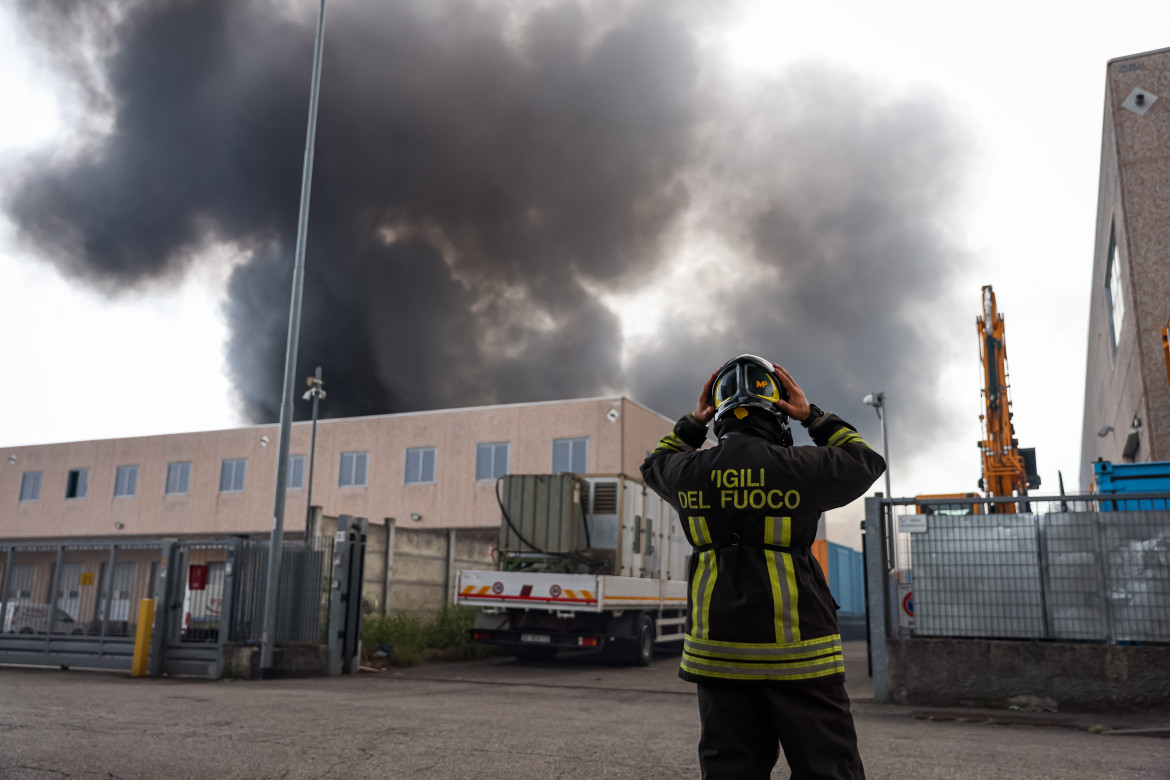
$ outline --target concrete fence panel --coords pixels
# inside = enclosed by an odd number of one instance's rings
[[[461,569],[495,569],[493,552],[498,536],[497,528],[469,529],[422,529],[403,527],[393,518],[387,518],[381,523],[371,523],[368,529],[362,596],[365,611],[383,614],[397,610],[420,613],[438,611],[453,602],[455,577]],[[318,527],[330,528],[332,518],[324,517]]]

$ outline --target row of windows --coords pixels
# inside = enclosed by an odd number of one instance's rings
[[[475,480],[493,480],[508,474],[510,445],[507,441],[477,444]],[[552,472],[584,473],[587,468],[588,438],[554,439]],[[433,447],[407,448],[404,479],[404,484],[433,484],[436,480],[437,449]],[[339,487],[363,487],[367,486],[369,451],[341,452],[338,482]],[[219,491],[224,493],[241,492],[245,489],[247,458],[224,459],[221,464]],[[168,463],[165,484],[165,495],[182,495],[188,492],[190,484],[191,461]],[[139,466],[127,465],[116,468],[114,497],[132,497],[137,495]],[[67,474],[65,499],[84,499],[88,492],[89,468],[71,469]],[[39,501],[42,485],[42,471],[23,473],[19,501]],[[288,464],[287,488],[291,490],[304,488],[306,455],[290,455]]]
[[[219,488],[220,492],[240,492],[244,490],[247,460],[242,458],[222,460]],[[181,495],[189,492],[191,462],[170,462],[167,467],[165,486],[165,495]],[[138,465],[118,466],[115,474],[114,497],[132,497],[137,495]],[[88,495],[89,468],[71,469],[67,474],[65,499],[83,499]],[[20,501],[39,501],[42,479],[42,471],[23,473],[20,496]],[[292,455],[289,459],[288,489],[304,488],[305,455]]]

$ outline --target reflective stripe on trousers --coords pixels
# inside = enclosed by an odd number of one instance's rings
[[[801,680],[843,673],[844,667],[841,641],[838,633],[828,636],[788,644],[744,643],[710,640],[687,636],[684,641],[684,650],[681,667],[685,672],[706,677],[747,680]]]

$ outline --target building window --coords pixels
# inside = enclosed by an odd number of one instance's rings
[[[136,496],[138,471],[138,466],[118,466],[116,472],[114,497],[131,497]]]
[[[1116,352],[1122,327],[1124,320],[1125,306],[1120,266],[1120,259],[1115,224],[1111,229],[1110,242],[1107,263],[1105,286],[1106,290],[1106,301],[1110,322],[1111,344],[1114,355]]]
[[[69,470],[67,476],[66,494],[65,495],[66,499],[78,499],[85,498],[87,494],[88,484],[88,468]]]
[[[23,502],[28,501],[38,501],[40,492],[42,475],[41,471],[23,473],[19,501]]]
[[[245,489],[246,459],[226,459],[222,461],[219,492],[240,492]]]
[[[552,469],[553,473],[559,473],[568,472],[581,474],[587,472],[587,461],[588,441],[586,437],[573,438],[553,439],[553,460]]]
[[[168,464],[165,491],[167,495],[187,494],[189,491],[189,486],[191,462],[173,462]]]
[[[367,485],[368,451],[341,453],[339,487],[363,487]]]
[[[505,442],[481,443],[477,445],[476,462],[476,480],[493,480],[508,474],[509,443]]]
[[[424,447],[422,448],[408,448],[406,452],[405,484],[426,484],[435,482],[436,448],[432,447]]]
[[[304,489],[306,455],[289,455],[286,489]]]

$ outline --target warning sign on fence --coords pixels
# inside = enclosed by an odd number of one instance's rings
[[[899,583],[898,588],[898,604],[899,626],[906,628],[914,628],[914,613],[913,590],[912,584],[903,583]]]

